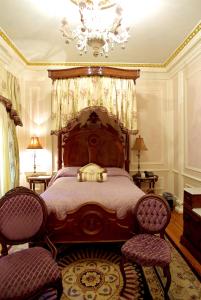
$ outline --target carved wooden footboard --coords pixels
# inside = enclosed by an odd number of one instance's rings
[[[53,214],[49,215],[48,220],[48,229],[50,238],[52,242],[57,243],[76,243],[99,242],[119,242],[124,241],[128,239],[132,236],[132,231],[134,228],[134,219],[130,213],[123,219],[118,219],[115,211],[106,208],[96,203],[87,203],[82,205],[76,209],[69,212],[64,220],[58,220]]]

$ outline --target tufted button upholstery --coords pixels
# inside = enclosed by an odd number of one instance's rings
[[[137,220],[138,222],[145,231],[149,231],[160,232],[165,225],[166,225],[169,214],[166,207],[162,205],[161,204],[159,200],[154,196],[150,196],[149,194],[149,198],[144,200],[138,208],[136,214]]]

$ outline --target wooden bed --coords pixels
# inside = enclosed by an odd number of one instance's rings
[[[109,117],[103,108],[95,107],[91,107],[83,110],[76,119],[73,120],[64,128],[57,133],[58,139],[58,170],[65,166],[83,166],[91,162],[95,163],[103,167],[112,167],[125,168],[129,173],[129,134],[123,127],[119,126],[117,119]],[[129,211],[123,220],[117,217],[116,211],[109,209],[95,202],[90,202],[80,206],[74,210],[69,212],[64,220],[58,220],[55,214],[51,213],[48,218],[48,229],[51,240],[55,243],[73,243],[96,242],[115,242],[124,241],[131,237],[133,229],[135,231],[135,222],[132,215]],[[97,67],[91,68],[76,68],[74,69],[49,71],[49,76],[54,80],[60,78],[65,78],[90,75],[100,75],[124,78],[133,78],[135,81],[139,76],[139,71],[131,71],[120,69]],[[87,117],[83,118],[85,113]]]

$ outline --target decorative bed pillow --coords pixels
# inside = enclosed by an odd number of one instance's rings
[[[98,165],[93,163],[90,163],[80,168],[78,171],[77,177],[78,181],[82,182],[83,181],[91,181],[102,182],[107,180],[107,170],[103,168]]]
[[[61,177],[76,177],[77,175],[77,173],[80,167],[64,167],[60,169],[52,176],[52,177],[48,185],[48,187],[52,185],[56,180],[57,179]]]

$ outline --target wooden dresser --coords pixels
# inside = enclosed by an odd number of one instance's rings
[[[201,261],[201,217],[200,213],[201,205],[201,188],[185,188],[184,191],[184,202],[183,217],[184,223],[183,234],[181,237],[181,242],[191,253],[200,263]]]

